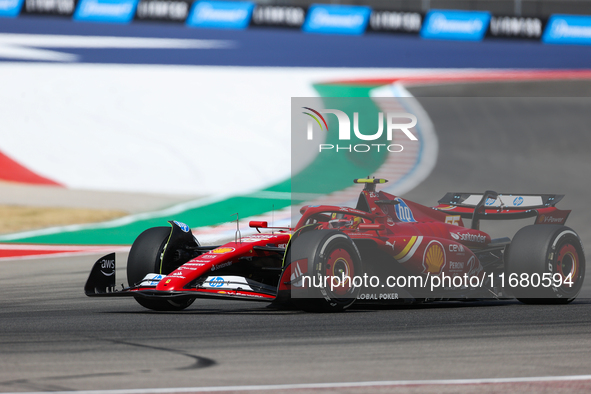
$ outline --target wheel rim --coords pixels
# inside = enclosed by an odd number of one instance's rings
[[[561,275],[563,284],[561,288],[567,291],[571,291],[576,289],[578,284],[578,279],[580,271],[580,260],[578,252],[574,245],[567,243],[562,245],[559,249],[556,260],[556,272]],[[563,283],[565,282],[570,274],[570,280],[574,284],[571,286]]]
[[[344,296],[348,294],[353,287],[351,281],[353,280],[354,272],[353,260],[349,252],[341,248],[337,248],[330,253],[326,261],[326,270],[325,274],[329,278],[327,282],[327,287],[330,287],[331,281],[331,277],[338,277],[341,281],[340,286],[334,286],[332,292],[338,296]],[[345,278],[344,284],[341,279]],[[351,278],[348,281],[347,278]]]

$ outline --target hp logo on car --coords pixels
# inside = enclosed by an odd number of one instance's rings
[[[223,278],[221,277],[215,277],[209,281],[210,286],[215,288],[222,287],[224,284],[225,283]]]
[[[403,222],[417,222],[414,218],[411,210],[408,206],[402,199],[398,198],[395,199],[400,203],[396,205],[395,204],[395,208],[396,214],[399,220]]]
[[[523,204],[524,200],[524,198],[520,196],[514,199],[513,204],[515,206],[519,206]]]

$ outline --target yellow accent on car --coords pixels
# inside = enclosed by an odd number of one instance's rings
[[[412,236],[410,240],[403,250],[398,254],[399,255],[394,256],[394,259],[398,260],[404,257],[410,250],[416,241],[417,237],[418,236]]]
[[[222,254],[232,252],[236,249],[234,248],[228,247],[224,247],[222,248],[218,248],[211,251],[210,252],[210,253],[217,254]]]
[[[374,184],[381,183],[385,183],[389,180],[377,178],[379,179],[373,178],[361,178],[359,179],[354,179],[354,183],[370,183]]]

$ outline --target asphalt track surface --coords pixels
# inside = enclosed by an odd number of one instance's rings
[[[591,374],[591,284],[588,280],[579,299],[566,306],[526,306],[512,300],[471,303],[436,303],[410,308],[384,309],[355,309],[339,314],[309,314],[293,311],[275,311],[256,303],[199,300],[183,313],[158,313],[144,310],[129,299],[92,300],[82,295],[82,287],[95,256],[3,261],[0,277],[0,391],[44,391],[178,387],[196,387],[375,381],[529,377]],[[440,142],[439,162],[431,177],[407,196],[432,204],[446,191],[456,189],[567,193],[561,207],[575,210],[568,223],[580,233],[589,251],[588,177],[591,161],[586,152],[589,143],[587,98],[541,98],[442,99],[426,97],[419,99],[433,120]],[[590,380],[585,381],[456,385],[415,385],[338,389],[273,390],[268,392],[381,392],[386,393],[439,392],[590,392]],[[535,87],[540,97],[557,86],[538,83],[534,86],[519,83],[506,88],[515,96]],[[465,85],[462,95],[468,96],[488,91],[486,85]],[[117,254],[119,283],[125,276],[125,254]],[[442,88],[414,89],[416,95],[439,96]],[[563,119],[559,133],[554,133],[556,113]],[[585,89],[584,83],[566,89]],[[523,131],[515,138],[516,129]]]
[[[589,300],[580,300],[567,306],[526,306],[513,302],[435,304],[414,308],[387,310],[353,310],[338,314],[311,314],[268,310],[264,305],[243,302],[199,301],[186,311],[178,313],[156,313],[143,310],[130,299],[101,300],[84,298],[82,286],[94,256],[21,262],[4,262],[2,280],[0,387],[1,391],[37,391],[245,385],[393,380],[410,380],[572,375],[589,374],[590,322]],[[30,278],[25,286],[22,278]]]

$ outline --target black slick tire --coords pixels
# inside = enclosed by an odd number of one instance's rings
[[[171,231],[171,227],[154,227],[146,230],[137,237],[132,246],[129,255],[127,263],[127,275],[129,286],[137,285],[148,273],[161,273],[161,265],[162,255],[169,238]],[[142,306],[149,309],[159,311],[177,311],[182,310],[191,305],[195,299],[191,297],[182,297],[170,299],[152,299],[139,296],[134,296],[135,300]]]
[[[287,257],[291,263],[306,262],[307,275],[315,281],[314,285],[301,289],[292,286],[292,302],[299,309],[310,312],[336,312],[343,311],[354,303],[360,290],[350,282],[339,287],[332,289],[330,283],[318,285],[326,277],[335,276],[340,278],[345,277],[350,277],[352,282],[354,275],[362,275],[362,262],[359,252],[351,239],[344,233],[334,230],[314,230],[302,234],[293,240]],[[296,268],[292,266],[292,270]]]
[[[530,225],[519,230],[515,236],[507,251],[505,271],[507,284],[511,276],[518,279],[519,285],[510,289],[515,297],[523,303],[532,304],[565,304],[574,300],[580,292],[585,274],[585,258],[581,241],[578,235],[568,227],[560,225]],[[569,278],[572,284],[563,283],[568,281]]]

